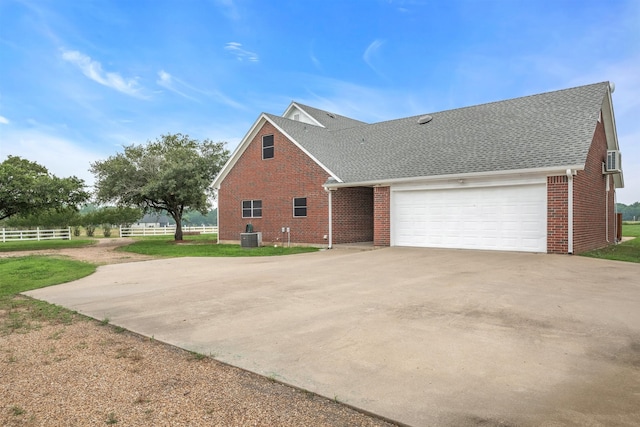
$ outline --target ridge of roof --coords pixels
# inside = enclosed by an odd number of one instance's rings
[[[321,126],[267,113],[261,114],[214,181],[214,186],[219,186],[264,120],[271,122],[338,182],[345,185],[352,183],[398,182],[416,178],[425,179],[461,175],[489,175],[528,171],[579,169],[584,167],[598,121],[602,120],[610,149],[617,149],[617,143],[611,98],[611,87],[607,81],[582,86],[431,113],[431,121],[420,124],[417,115],[369,124],[340,115],[328,116],[326,111],[294,102],[290,105],[300,109]],[[622,186],[622,174],[614,175],[618,188]],[[317,117],[329,124],[325,125]]]
[[[306,132],[301,135],[299,123],[280,117],[283,129],[295,128],[291,135],[320,162],[335,173],[344,182],[360,182],[381,179],[397,179],[415,176],[435,176],[466,173],[535,169],[568,165],[584,165],[605,95],[609,89],[608,82],[598,83],[431,113],[433,120],[425,124],[418,124],[418,115],[374,123],[342,128],[320,128],[310,125]],[[319,133],[309,132],[311,128],[323,129]],[[314,109],[316,114],[325,110]]]
[[[303,110],[326,128],[330,130],[340,130],[358,126],[367,125],[368,123],[342,115],[338,114],[300,103],[296,101],[291,102]]]

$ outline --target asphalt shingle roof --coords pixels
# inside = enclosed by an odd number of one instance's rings
[[[440,112],[428,113],[434,118],[426,124],[418,124],[419,116],[368,124],[337,115],[332,119],[325,111],[297,104],[326,127],[315,126],[273,115],[266,115],[344,182],[363,182],[478,172],[486,172],[584,165],[607,89],[609,83],[603,82],[574,88]]]
[[[340,130],[350,128],[367,124],[367,123],[341,115],[322,110],[296,102],[296,104],[306,112],[312,116],[328,130]]]

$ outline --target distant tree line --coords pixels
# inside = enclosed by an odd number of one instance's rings
[[[96,228],[101,227],[106,238],[111,235],[111,229],[116,226],[132,224],[141,218],[143,214],[141,209],[125,207],[101,207],[99,208],[87,209],[80,211],[74,208],[52,209],[40,210],[32,213],[24,214],[18,214],[8,219],[2,221],[2,226],[12,228],[26,228],[41,227],[54,228],[73,227],[75,236],[80,235],[80,227],[85,228],[87,236],[93,236]]]
[[[104,233],[110,235],[111,228],[122,226],[126,227],[139,222],[144,216],[144,209],[127,207],[100,207],[93,204],[88,204],[77,210],[72,208],[43,210],[28,214],[19,214],[7,219],[0,221],[0,226],[10,228],[32,228],[37,227],[58,228],[74,227],[78,236],[80,227],[85,227],[88,236],[92,236],[96,228],[102,228]],[[217,208],[204,215],[197,211],[191,211],[183,214],[183,225],[189,226],[208,225],[217,225]]]
[[[223,142],[198,141],[180,133],[164,135],[143,145],[132,145],[124,147],[124,151],[101,161],[92,163],[90,170],[96,177],[93,194],[87,190],[84,181],[76,177],[60,178],[50,173],[47,168],[34,162],[15,156],[9,156],[0,163],[0,227],[75,227],[75,234],[80,232],[79,228],[84,227],[90,237],[97,226],[102,228],[105,236],[109,236],[111,227],[119,225],[130,225],[142,219],[145,213],[155,213],[164,212],[172,218],[176,225],[175,240],[182,240],[182,225],[217,224],[217,212],[209,210],[216,195],[210,185],[230,155]],[[87,205],[92,196],[94,201],[104,207]]]
[[[640,221],[640,202],[636,202],[630,205],[626,205],[621,203],[617,203],[617,211],[622,214],[623,221]]]
[[[184,214],[182,223],[186,226],[195,226],[204,225],[217,226],[217,207],[209,212],[205,215],[198,211],[189,211]]]

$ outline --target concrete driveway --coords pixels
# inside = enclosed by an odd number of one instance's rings
[[[390,248],[373,251],[334,250],[286,257],[244,258],[183,258],[103,266],[94,275],[75,282],[26,293],[33,297],[52,302],[183,348],[214,355],[217,359],[410,425],[527,425],[640,425],[640,265],[570,256],[454,250]]]

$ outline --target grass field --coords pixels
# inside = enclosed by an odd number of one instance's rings
[[[246,249],[236,245],[217,244],[217,235],[207,235],[185,236],[185,242],[177,243],[167,236],[160,236],[137,238],[135,243],[121,248],[118,250],[147,255],[169,257],[233,257],[289,255],[294,254],[312,252],[318,251],[318,248],[304,247],[293,247],[287,248],[279,246],[280,247],[265,246],[257,248]]]
[[[623,261],[640,263],[640,223],[624,223],[622,230],[622,235],[625,237],[635,237],[634,239],[615,245],[610,246],[605,248],[580,254],[580,255],[589,257]]]
[[[0,318],[0,335],[16,332],[23,332],[33,329],[33,322],[47,321],[52,322],[68,323],[79,316],[73,312],[58,306],[44,302],[30,299],[19,296],[21,292],[76,280],[93,273],[96,269],[96,265],[78,261],[40,256],[6,258],[0,259],[0,312],[4,313]]]
[[[82,239],[62,240],[50,240],[32,241],[28,240],[4,242],[5,243],[0,242],[0,252],[23,251],[40,250],[74,248],[91,245],[96,243],[96,239],[87,238]]]
[[[53,285],[79,279],[95,272],[96,266],[92,264],[78,261],[42,256],[28,256],[26,257],[4,258],[0,259],[0,297],[19,293],[25,291]]]

